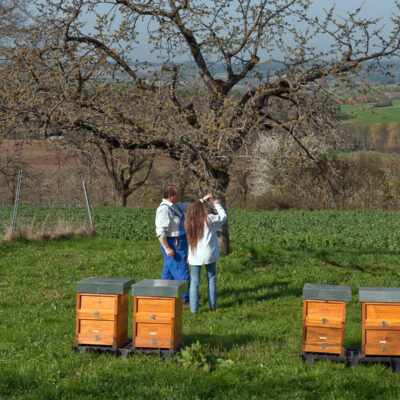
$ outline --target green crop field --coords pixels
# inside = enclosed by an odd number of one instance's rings
[[[136,355],[121,359],[108,354],[76,353],[70,348],[74,345],[76,282],[91,276],[114,277],[132,277],[135,281],[160,278],[162,259],[157,241],[154,236],[154,209],[115,209],[93,208],[98,236],[93,238],[74,238],[56,241],[29,242],[23,240],[0,244],[0,399],[15,399],[296,399],[400,399],[400,376],[383,364],[361,364],[356,371],[339,362],[320,361],[308,366],[299,357],[302,333],[302,289],[305,283],[350,285],[353,295],[352,301],[347,304],[345,347],[361,347],[361,306],[358,300],[358,288],[362,286],[400,286],[400,214],[368,211],[344,212],[333,211],[309,212],[302,211],[264,212],[228,211],[232,245],[232,253],[222,258],[217,264],[218,310],[214,313],[208,312],[205,274],[202,270],[199,314],[193,315],[184,308],[183,319],[184,346],[201,343],[185,361],[180,353],[166,360],[156,355]],[[47,216],[48,223],[60,217],[82,220],[86,218],[84,209],[51,209],[22,207],[19,222],[35,220],[38,225]],[[1,226],[9,225],[12,208],[0,208]],[[130,309],[128,335],[131,335],[132,313]]]
[[[300,211],[296,210],[280,211],[249,211],[233,209],[228,211],[229,226],[233,246],[244,246],[270,244],[276,246],[289,246],[294,248],[309,247],[309,248],[342,246],[360,249],[389,249],[395,251],[400,251],[400,214],[396,212],[370,211]],[[94,207],[92,211],[97,235],[103,238],[133,240],[155,240],[155,230],[154,225],[155,209],[149,208],[118,208]],[[87,212],[85,208],[62,207],[21,207],[18,215],[17,226],[34,224],[40,227],[44,220],[48,226],[60,219],[77,222],[83,224],[87,218]],[[12,223],[13,207],[0,207],[0,232]]]
[[[381,123],[400,122],[400,100],[393,100],[393,106],[389,107],[385,107],[373,108],[371,104],[363,104],[359,106],[342,105],[341,109],[342,113],[342,118],[346,120],[357,120],[363,123]]]

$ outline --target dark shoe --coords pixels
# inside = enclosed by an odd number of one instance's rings
[[[183,308],[189,308],[190,306],[189,300],[188,302],[184,302],[183,304]]]
[[[211,308],[210,311],[212,312],[214,312],[218,309],[216,308]]]

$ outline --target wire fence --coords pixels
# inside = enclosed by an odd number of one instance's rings
[[[14,192],[7,186],[0,186],[0,206],[4,206],[13,204],[14,202],[15,196],[15,192]]]
[[[93,204],[97,206],[117,206],[119,200],[111,183],[105,179],[94,179],[86,175],[68,176],[61,174],[43,178],[30,176],[24,169],[24,178],[21,189],[20,198],[21,205],[32,206],[62,206],[83,207],[86,205],[84,192],[82,188],[82,181],[86,181],[89,195]],[[17,186],[17,176],[9,178],[7,183],[2,183],[0,178],[0,206],[10,206],[14,204]]]

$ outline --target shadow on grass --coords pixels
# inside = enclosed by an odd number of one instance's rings
[[[189,346],[197,341],[210,347],[217,347],[227,351],[231,350],[234,348],[242,347],[246,348],[252,344],[267,343],[274,346],[281,347],[286,345],[285,339],[274,337],[264,336],[248,334],[249,333],[220,335],[213,333],[208,334],[204,333],[195,333],[185,334],[183,340],[185,346]]]
[[[361,351],[361,336],[360,334],[360,338],[358,339],[355,338],[349,339],[346,338],[344,347],[346,348],[353,349],[357,349]],[[359,333],[361,334],[361,332]]]
[[[21,373],[8,367],[5,368],[0,371],[0,398],[3,399],[11,397],[13,395],[20,395],[22,396],[30,391],[35,390],[40,386],[38,380],[33,373]]]
[[[318,262],[340,268],[347,269],[351,269],[374,275],[379,275],[385,270],[384,266],[378,265],[383,258],[397,257],[399,253],[392,251],[375,249],[365,250],[355,250],[336,248],[300,248],[282,247],[276,248],[264,247],[266,248],[246,247],[247,254],[242,264],[243,269],[262,267],[273,265],[282,266],[291,263],[304,263],[308,261]],[[237,272],[241,273],[241,267]]]
[[[220,308],[230,308],[234,306],[256,302],[263,302],[289,296],[293,296],[297,297],[302,295],[302,287],[290,287],[288,282],[275,281],[269,284],[261,283],[247,287],[223,288],[218,291],[218,295],[221,300],[218,306]]]
[[[332,363],[328,361],[321,361],[316,364],[317,365],[306,367],[306,371],[311,369],[313,374],[300,372],[301,373],[283,375],[271,378],[267,383],[276,394],[283,398],[286,394],[287,398],[320,399],[388,399],[398,398],[398,388],[394,387],[390,389],[385,379],[373,378],[371,376],[372,371],[363,373],[357,372],[352,373],[346,368],[344,368],[342,363]],[[336,374],[334,379],[326,379],[328,370],[334,370]],[[360,369],[365,369],[363,365]],[[274,399],[274,396],[269,397]],[[375,367],[373,370],[377,371]]]

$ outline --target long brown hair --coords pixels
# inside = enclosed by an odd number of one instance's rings
[[[206,209],[200,200],[191,200],[189,203],[184,224],[186,234],[191,251],[194,253],[197,247],[198,242],[200,241],[203,236],[205,224],[208,224],[207,217],[207,211]]]

